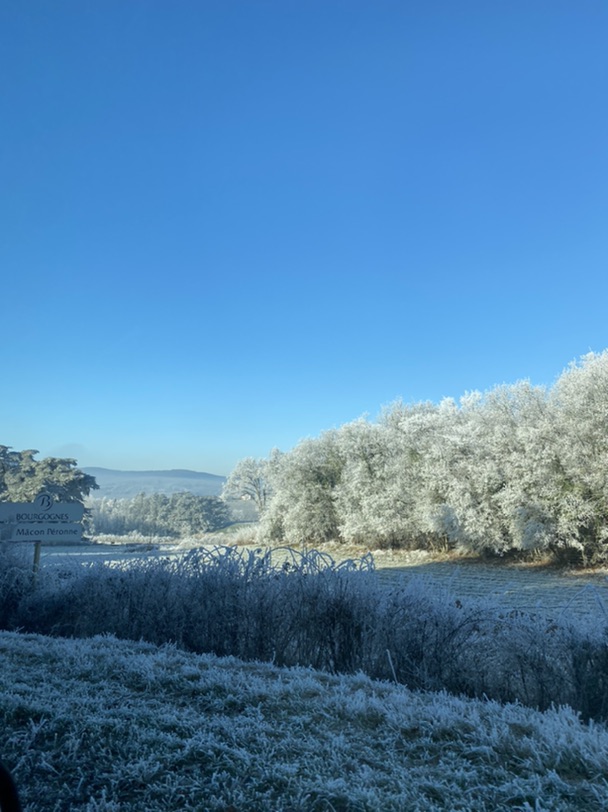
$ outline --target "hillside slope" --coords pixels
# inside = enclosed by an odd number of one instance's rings
[[[196,812],[326,812],[332,810],[369,812],[436,811],[498,812],[539,810],[600,812],[608,808],[608,733],[603,725],[583,726],[569,708],[540,713],[520,706],[417,692],[358,676],[338,677],[304,668],[280,669],[271,665],[189,654],[170,646],[160,647],[103,637],[75,640],[0,632],[0,715],[3,733],[3,759],[14,773],[26,810],[81,809],[85,811],[158,812],[174,809]]]

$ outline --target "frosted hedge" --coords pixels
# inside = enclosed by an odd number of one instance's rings
[[[590,564],[608,561],[608,351],[598,354],[590,353],[568,367],[551,388],[534,386],[525,381],[463,396],[458,403],[449,398],[439,403],[396,404],[386,410],[377,421],[358,420],[299,443],[292,451],[282,454],[275,450],[266,461],[243,460],[229,477],[226,491],[247,493],[247,487],[264,480],[260,542],[319,545],[329,540],[363,543],[370,549],[383,545],[411,547],[455,546],[479,552],[544,551],[569,561]]]

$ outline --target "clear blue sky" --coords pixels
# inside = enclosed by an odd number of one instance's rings
[[[525,378],[550,385],[573,358],[608,347],[608,4],[602,0],[395,0],[5,0],[0,9],[0,261],[2,308],[1,444],[77,459],[80,464],[124,468],[191,468],[225,475],[242,456],[262,456],[368,413],[371,418],[393,400],[434,400]]]

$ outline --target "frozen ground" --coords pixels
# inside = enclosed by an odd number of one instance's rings
[[[491,565],[464,560],[460,562],[432,562],[406,566],[387,566],[378,561],[378,573],[383,582],[393,585],[415,575],[448,585],[451,592],[460,597],[484,596],[492,598],[513,608],[532,611],[543,611],[554,617],[565,611],[608,614],[608,579],[605,573],[579,574],[554,569],[529,566]]]
[[[338,677],[301,668],[281,669],[271,665],[185,653],[172,647],[120,641],[109,637],[75,640],[0,632],[0,723],[2,727],[2,758],[14,773],[24,801],[24,812],[162,812],[176,810],[207,812],[389,812],[566,812],[577,809],[599,812],[608,808],[608,733],[603,725],[584,726],[568,708],[540,713],[523,707],[412,691],[362,676]]]

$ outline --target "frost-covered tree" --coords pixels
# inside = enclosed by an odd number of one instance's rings
[[[399,522],[394,519],[408,510],[403,504],[405,495],[394,475],[393,457],[386,427],[361,419],[342,427],[339,432],[339,443],[344,462],[341,478],[335,492],[335,504],[339,519],[339,534],[344,540],[353,543],[370,543],[377,540],[378,544],[395,542]]]
[[[150,536],[169,536],[192,535],[213,531],[225,526],[229,523],[229,510],[225,502],[217,497],[209,497],[196,495],[189,492],[181,492],[170,495],[158,493],[148,495],[141,493],[130,499],[110,499],[92,500],[89,506],[95,533],[121,535],[134,532]]]
[[[171,525],[180,531],[182,535],[205,533],[226,526],[229,522],[229,510],[225,502],[218,497],[209,497],[201,496],[188,492],[183,492],[172,495],[169,499],[169,506],[168,517]]]
[[[340,441],[344,462],[343,476],[337,491],[336,500],[340,518],[340,533],[345,540],[383,546],[428,546],[441,541],[446,535],[444,528],[437,523],[437,514],[442,512],[441,478],[430,475],[429,470],[441,455],[440,448],[435,448],[441,436],[440,423],[444,412],[429,402],[409,407],[399,403],[385,411],[378,423],[371,424],[366,421],[356,421],[340,429]]]
[[[38,461],[33,458],[39,453],[35,450],[13,451],[7,446],[0,446],[0,501],[32,501],[41,492],[50,493],[56,501],[71,502],[81,502],[90,492],[98,487],[94,477],[85,473],[77,468],[77,463],[75,459],[49,457]]]
[[[562,545],[578,549],[584,559],[591,562],[608,559],[608,350],[601,353],[590,353],[570,365],[558,379],[551,392],[551,401],[556,420],[554,474],[554,500],[552,506],[557,518],[558,537]]]
[[[264,512],[270,495],[270,479],[272,470],[278,463],[280,452],[273,450],[269,459],[256,459],[252,457],[247,457],[239,461],[228,477],[223,488],[222,499],[238,499],[247,498],[253,501],[260,515]]]
[[[546,503],[546,489],[550,467],[550,454],[547,448],[548,430],[550,419],[545,390],[523,381],[511,386],[499,386],[484,395],[472,393],[461,400],[460,409],[454,414],[449,438],[451,463],[447,481],[446,504],[449,510],[453,538],[461,545],[473,550],[500,553],[513,548],[522,549],[541,548],[546,545],[553,529]]]
[[[336,431],[322,433],[319,438],[303,440],[289,453],[276,457],[271,472],[272,497],[262,517],[260,528],[261,539],[290,543],[321,543],[339,537],[338,516],[335,505],[335,490],[341,478],[343,464]]]

